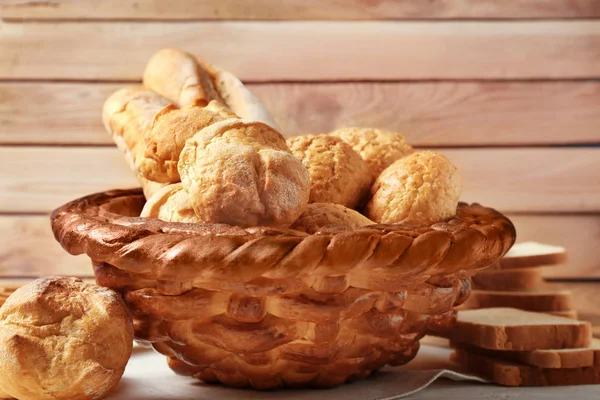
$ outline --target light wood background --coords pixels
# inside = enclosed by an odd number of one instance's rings
[[[510,215],[518,229],[519,240],[535,240],[568,247],[569,263],[548,270],[548,275],[574,288],[585,317],[600,321],[600,268],[600,0],[247,0],[209,0],[195,3],[185,0],[113,0],[43,1],[3,0],[0,4],[0,255],[0,276],[28,278],[52,273],[90,276],[92,271],[86,258],[68,256],[53,240],[47,213],[70,199],[96,191],[136,185],[133,177],[101,126],[100,113],[103,100],[118,87],[139,81],[144,66],[152,52],[164,47],[182,48],[235,73],[263,100],[286,135],[326,132],[341,126],[366,125],[398,130],[418,147],[434,148],[448,155],[459,167],[465,179],[464,199],[494,207]]]

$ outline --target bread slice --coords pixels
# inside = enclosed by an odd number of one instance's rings
[[[547,266],[561,264],[565,262],[567,257],[566,249],[562,247],[543,244],[535,242],[522,242],[514,245],[500,261],[500,268],[502,269]]]
[[[568,318],[577,320],[578,318],[578,312],[575,310],[568,310],[564,311],[556,311],[544,312],[544,313],[556,316]]]
[[[448,338],[454,342],[495,350],[515,350],[524,351],[540,349],[555,349],[588,347],[592,340],[590,323],[539,313],[529,312],[512,308],[488,308],[490,309],[462,310],[458,312],[456,323],[451,328],[435,330],[429,333]]]
[[[523,269],[515,269],[491,271],[485,270],[472,277],[473,289],[503,291],[525,291],[543,288],[545,284],[541,268],[525,268]]]
[[[471,353],[462,349],[456,349],[451,356],[451,360],[457,363],[466,369],[498,384],[509,386],[551,386],[574,385],[596,384],[600,383],[600,367],[595,366],[576,368],[540,368],[484,356]]]
[[[509,307],[516,308],[528,311],[543,312],[565,311],[573,309],[572,293],[567,290],[553,290],[543,291],[521,292],[491,291],[485,290],[473,290],[470,296],[463,306],[464,309],[471,309],[497,307]]]
[[[600,368],[600,339],[593,339],[589,347],[568,349],[549,349],[526,351],[507,351],[483,349],[478,347],[454,343],[450,343],[450,347],[462,349],[472,354],[488,357],[496,358],[541,368],[576,368],[596,366]]]

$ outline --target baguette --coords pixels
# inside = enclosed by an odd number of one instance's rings
[[[143,81],[145,86],[168,99],[180,108],[188,106],[205,106],[212,100],[219,100],[241,118],[265,123],[273,128],[278,129],[269,113],[261,103],[243,84],[235,75],[204,62],[197,61],[195,57],[188,53],[173,49],[164,49],[155,53],[149,61],[144,72]]]
[[[522,292],[492,291],[484,290],[473,290],[469,298],[463,305],[463,309],[473,309],[497,307],[510,307],[528,311],[543,312],[548,312],[565,311],[573,309],[572,293],[567,290],[557,290]]]
[[[525,291],[543,288],[545,284],[541,270],[538,268],[517,269],[492,271],[485,270],[472,277],[473,289],[503,291]]]
[[[455,343],[449,343],[452,348],[459,348],[471,354],[494,358],[502,359],[541,368],[575,368],[596,366],[600,368],[600,339],[593,339],[590,346],[582,348],[564,349],[549,349],[526,351],[508,351],[484,349],[473,346]]]
[[[540,368],[492,358],[471,353],[462,349],[456,349],[450,359],[463,367],[496,383],[507,386],[551,386],[574,385],[596,384],[600,383],[600,367],[595,366],[576,368]]]
[[[578,348],[590,346],[592,340],[590,323],[546,314],[536,313],[509,308],[491,308],[489,309],[467,310],[459,310],[456,323],[450,328],[437,330],[430,332],[437,336],[445,337],[455,342],[495,350],[517,350],[522,351],[540,349]]]
[[[145,197],[149,199],[152,195],[161,189],[164,185],[147,179],[141,175],[136,167],[136,161],[143,149],[144,134],[151,126],[156,115],[174,106],[161,96],[142,87],[126,87],[115,92],[105,101],[103,109],[103,121],[105,128],[117,146],[123,153],[128,164],[143,188]]]

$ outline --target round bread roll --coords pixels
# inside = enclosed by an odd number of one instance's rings
[[[150,198],[145,204],[140,216],[147,218],[154,218],[166,221],[186,223],[200,223],[202,222],[195,214],[189,195],[183,188],[182,183],[176,183],[164,187]]]
[[[356,229],[363,226],[376,224],[375,223],[356,211],[338,204],[326,203],[313,203],[308,205],[304,211],[290,228],[298,230],[308,233],[313,234],[323,229],[330,228],[340,228],[350,230]]]
[[[372,177],[365,163],[357,153],[346,143],[337,137],[326,135],[306,135],[288,138],[287,142],[292,152],[304,165],[309,172],[311,186],[309,203],[331,203],[338,204],[354,209],[363,205],[372,181]]]
[[[374,179],[386,168],[397,160],[412,153],[413,149],[400,134],[385,130],[370,128],[351,127],[335,130],[329,134],[340,138],[351,146],[361,157],[366,162],[371,173]]]
[[[261,225],[279,227],[288,227],[295,221],[307,204],[310,190],[309,178],[305,167],[290,152],[282,135],[271,127],[261,122],[240,120],[226,120],[207,127],[188,140],[180,156],[178,167],[184,189],[189,195],[192,206],[199,219],[204,222],[223,223],[244,227]]]
[[[174,107],[167,107],[157,114],[151,127],[145,134],[143,150],[140,156],[136,158],[136,166],[142,176],[149,180],[164,183],[181,181],[177,168],[180,154],[187,140],[193,136],[202,129],[212,124],[227,119],[240,118],[218,101],[213,100],[205,107],[190,106],[179,110]]]
[[[119,381],[131,354],[133,337],[132,319],[118,294],[108,289],[85,283],[78,278],[49,277],[37,280],[15,291],[0,309],[0,389],[19,400],[82,400],[103,398]]]
[[[376,180],[371,189],[371,198],[366,208],[366,216],[379,223],[386,224],[403,224],[426,225],[450,218],[455,215],[458,203],[462,190],[462,180],[456,167],[443,155],[430,151],[423,151],[414,153],[397,161],[383,171]]]

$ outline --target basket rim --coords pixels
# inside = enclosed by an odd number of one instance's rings
[[[515,227],[509,219],[498,211],[477,204],[459,203],[456,216],[444,221],[421,227],[394,225],[370,225],[353,230],[325,231],[310,234],[294,230],[263,227],[242,228],[221,224],[195,224],[171,222],[148,218],[124,216],[110,210],[116,205],[142,208],[145,199],[141,188],[105,191],[78,198],[54,210],[51,215],[52,230],[56,239],[66,251],[74,255],[86,254],[95,262],[104,262],[133,273],[140,273],[159,280],[231,279],[246,281],[258,278],[283,279],[305,274],[335,275],[376,270],[384,276],[392,277],[402,273],[437,275],[482,268],[496,261],[506,253],[516,240]]]

